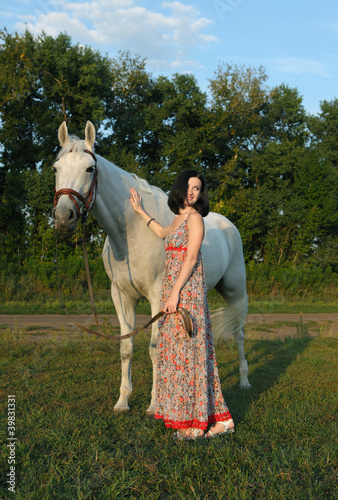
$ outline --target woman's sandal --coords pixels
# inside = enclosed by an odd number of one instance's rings
[[[231,419],[225,422],[217,422],[214,424],[212,426],[209,430],[209,431],[204,434],[204,438],[208,439],[209,438],[213,438],[220,435],[226,434],[230,434],[235,432],[235,427],[229,428],[229,426],[233,420]],[[211,429],[213,429],[216,425],[216,424],[220,424],[225,428],[221,431],[216,433],[213,433]]]
[[[201,429],[195,428],[190,428],[188,429],[189,433],[182,432],[181,434],[180,430],[179,430],[173,434],[173,438],[176,440],[196,440],[205,437],[205,434],[199,435],[201,431]]]

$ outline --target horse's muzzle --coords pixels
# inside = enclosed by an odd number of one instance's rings
[[[75,230],[77,222],[77,215],[76,210],[68,207],[62,207],[56,206],[53,210],[52,215],[55,225],[56,230],[65,235],[71,235]]]

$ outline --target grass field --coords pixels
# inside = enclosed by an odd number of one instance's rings
[[[113,407],[118,397],[120,378],[119,352],[108,342],[91,336],[72,340],[68,333],[37,342],[31,339],[32,332],[6,330],[1,331],[1,432],[2,440],[0,497],[22,500],[38,499],[252,499],[336,499],[337,477],[337,422],[337,338],[319,336],[277,340],[248,340],[245,347],[250,373],[251,391],[239,390],[237,349],[233,341],[217,348],[217,357],[224,395],[236,424],[235,435],[193,442],[173,442],[171,430],[167,430],[161,422],[146,418],[145,411],[150,401],[151,369],[148,353],[148,333],[136,338],[133,362],[133,376],[134,390],[130,400],[131,411],[127,414],[114,413]],[[8,481],[10,450],[7,445],[8,429],[8,395],[15,396],[15,494],[8,490]]]
[[[256,297],[249,297],[249,313],[271,314],[272,313],[320,313],[334,313],[338,311],[338,301],[332,298],[316,297],[299,298],[295,299],[282,297],[268,297],[264,298]],[[0,302],[0,314],[65,314],[56,295],[52,298],[46,296],[41,297],[35,297],[31,300],[19,301],[6,301]],[[72,314],[92,314],[89,297],[83,293],[83,297],[76,300],[72,297],[63,297],[64,302],[68,310]],[[99,314],[114,314],[115,310],[111,299],[107,291],[104,298],[95,296],[95,306]],[[216,291],[212,290],[208,295],[210,308],[214,309],[225,306],[224,301]],[[150,304],[144,299],[140,301],[136,309],[138,314],[151,314]]]

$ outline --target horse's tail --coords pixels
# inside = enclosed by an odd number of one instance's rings
[[[225,307],[211,311],[212,332],[215,343],[227,339],[232,334],[241,329],[244,325],[248,309],[248,297],[246,292],[241,299]]]

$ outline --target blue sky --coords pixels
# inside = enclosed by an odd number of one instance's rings
[[[114,58],[120,50],[129,50],[132,55],[139,55],[147,60],[147,70],[156,76],[160,74],[169,76],[176,72],[194,74],[202,90],[207,90],[209,78],[213,78],[219,65],[226,63],[249,67],[264,67],[269,78],[267,83],[269,87],[284,83],[293,88],[297,88],[309,113],[316,114],[320,111],[319,105],[320,101],[338,98],[338,4],[337,0],[231,0],[190,1],[111,0],[89,0],[84,2],[61,0],[13,0],[0,7],[0,27],[6,27],[10,33],[21,33],[26,29],[38,35],[42,30],[55,37],[61,32],[67,32],[72,38],[72,42],[87,45]]]

